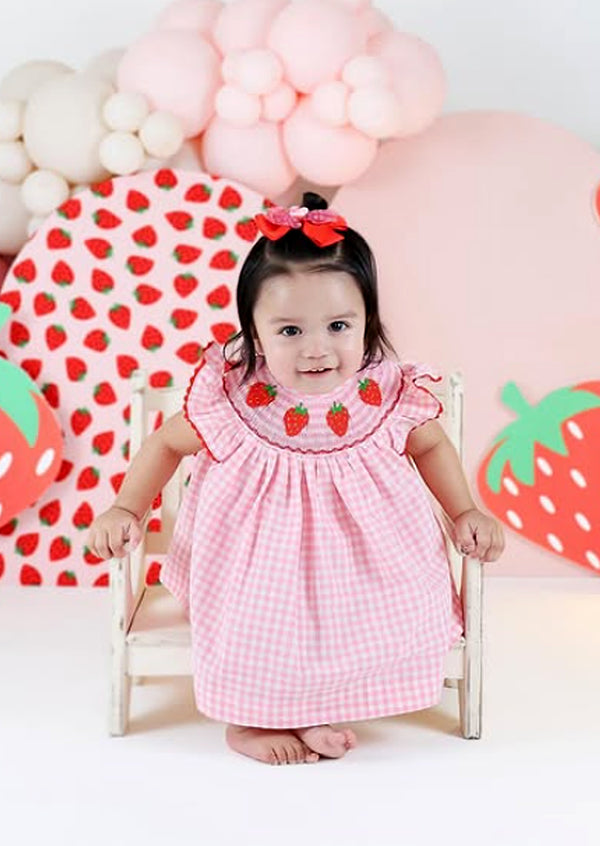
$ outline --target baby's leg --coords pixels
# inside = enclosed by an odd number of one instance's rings
[[[266,729],[232,725],[228,725],[226,732],[226,739],[229,746],[236,751],[260,761],[272,764],[312,763],[318,760],[319,756],[292,731],[283,729]]]
[[[293,731],[309,748],[326,757],[338,758],[343,756],[350,749],[356,747],[356,736],[351,729],[335,730],[330,724],[293,729]]]

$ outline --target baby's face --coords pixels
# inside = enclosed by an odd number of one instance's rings
[[[253,315],[257,335],[256,350],[265,356],[267,365],[274,378],[285,387],[310,394],[326,393],[334,389],[356,373],[362,362],[364,351],[365,311],[362,295],[356,281],[345,272],[323,271],[314,272],[298,271],[292,274],[271,277],[263,283]],[[324,369],[321,373],[309,372]]]

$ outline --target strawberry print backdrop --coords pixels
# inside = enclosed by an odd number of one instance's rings
[[[24,584],[106,586],[108,567],[85,548],[86,533],[95,515],[109,506],[128,466],[130,376],[137,367],[146,370],[153,387],[186,383],[207,342],[223,343],[238,328],[234,294],[238,271],[257,234],[251,216],[262,210],[263,198],[243,186],[195,172],[161,170],[105,181],[69,200],[42,225],[17,258],[5,282],[0,299],[11,307],[12,315],[0,332],[0,353],[31,375],[55,413],[64,432],[64,454],[56,480],[36,503],[0,527],[0,577],[3,583]]]

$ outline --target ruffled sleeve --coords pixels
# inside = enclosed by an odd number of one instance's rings
[[[443,405],[425,384],[430,383],[440,382],[442,377],[433,369],[422,363],[402,363],[400,366],[402,377],[401,387],[397,403],[382,429],[390,439],[393,447],[398,453],[404,453],[406,448],[406,441],[411,431],[429,420],[437,419],[443,412]]]
[[[225,363],[221,349],[214,341],[207,345],[187,388],[183,408],[184,415],[214,460],[223,462],[239,446],[243,438],[243,433],[237,417],[229,402],[224,389],[223,380]]]

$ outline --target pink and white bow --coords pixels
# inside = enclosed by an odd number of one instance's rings
[[[292,229],[299,229],[319,247],[329,246],[343,239],[344,235],[335,230],[347,230],[347,224],[345,219],[331,209],[322,209],[310,210],[303,206],[295,206],[288,208],[273,206],[267,209],[264,214],[257,214],[254,219],[259,230],[270,240],[277,240],[286,234]]]

